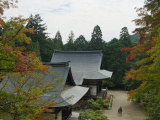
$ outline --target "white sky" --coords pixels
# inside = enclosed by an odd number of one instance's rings
[[[4,14],[7,18],[8,19],[11,17],[17,17],[18,15],[22,15],[26,18],[27,18],[32,14],[34,15],[39,13],[44,22],[42,23],[46,23],[47,27],[47,31],[46,32],[50,33],[48,37],[54,38],[57,31],[59,30],[61,34],[63,42],[65,44],[67,40],[71,30],[72,30],[75,36],[75,39],[81,35],[82,33],[88,42],[91,38],[91,34],[93,30],[96,25],[99,25],[101,29],[103,37],[102,37],[106,42],[110,41],[113,37],[119,38],[119,33],[120,35],[121,28],[126,27],[128,28],[130,34],[132,34],[132,31],[136,28],[135,23],[131,21],[138,17],[137,16],[136,10],[133,8],[138,7],[143,7],[144,3],[144,0],[19,0],[18,5],[17,3],[18,7],[19,8],[6,10]]]

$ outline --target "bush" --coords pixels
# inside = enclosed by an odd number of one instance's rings
[[[104,87],[108,87],[106,88],[113,89],[115,87],[115,83],[114,85],[113,81],[109,80],[111,81],[103,80],[102,85]]]
[[[110,120],[105,116],[103,115],[102,110],[98,110],[94,111],[93,110],[89,111],[88,110],[84,111],[82,114],[81,112],[78,119],[81,120],[89,120],[87,119],[94,120]]]
[[[89,103],[88,108],[90,108],[94,110],[101,110],[103,108],[108,108],[109,107],[108,100],[103,100],[102,97],[98,97],[97,95],[97,100],[95,101],[92,99],[88,100]]]

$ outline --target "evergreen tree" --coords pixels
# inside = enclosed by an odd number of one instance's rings
[[[86,50],[88,43],[83,35],[80,35],[74,42],[75,50],[78,51],[82,51]]]
[[[131,40],[130,39],[130,35],[129,35],[127,27],[123,27],[121,30],[120,35],[120,40],[125,47],[132,47]]]
[[[126,63],[127,52],[123,51],[121,51],[119,50],[125,46],[117,39],[115,38],[113,39],[108,43],[106,47],[105,58],[105,68],[110,71],[113,71],[113,74],[111,80],[112,80],[114,85],[111,86],[115,86],[117,88],[124,88],[123,81],[122,83],[123,78],[129,67],[128,63]]]
[[[68,40],[64,47],[66,51],[67,50],[73,51],[74,49],[74,35],[73,31],[71,31],[68,37]]]
[[[91,40],[89,44],[89,50],[102,50],[103,49],[102,42],[102,33],[100,28],[97,24],[97,26],[95,26],[93,32],[92,31],[92,36]]]
[[[37,14],[34,16],[32,15],[30,16],[31,22],[29,22],[26,26],[26,28],[34,28],[34,34],[26,33],[26,35],[32,39],[33,44],[34,45],[30,47],[30,45],[26,45],[29,46],[26,48],[32,48],[34,47],[35,49],[37,43],[38,47],[39,46],[40,50],[40,55],[43,62],[49,62],[51,59],[51,57],[53,53],[53,42],[49,40],[46,39],[48,39],[47,37],[47,33],[45,33],[45,31],[47,28],[45,24],[42,24],[43,21],[39,14]],[[39,51],[37,48],[37,51],[33,50],[33,51],[37,52]],[[39,42],[39,45],[38,44]]]
[[[63,50],[63,45],[62,38],[60,32],[61,31],[57,31],[54,41],[54,49],[57,50]]]
[[[48,34],[44,32],[47,28],[45,24],[41,24],[42,21],[43,23],[43,21],[39,14],[37,14],[33,17],[32,13],[30,16],[31,22],[29,22],[26,26],[26,28],[34,28],[34,34],[27,34],[30,38],[31,36],[32,41],[36,43],[37,41],[41,44],[40,45],[44,43],[45,43],[45,41],[47,38],[46,34]]]

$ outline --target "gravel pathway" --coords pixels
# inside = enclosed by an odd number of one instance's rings
[[[143,120],[149,117],[145,116],[144,112],[143,111],[139,106],[141,104],[137,103],[134,103],[130,101],[127,100],[128,97],[127,92],[128,91],[111,91],[111,90],[107,92],[111,93],[114,97],[113,98],[113,102],[112,109],[110,110],[105,110],[103,111],[104,115],[106,115],[107,116],[109,120]],[[118,108],[121,106],[123,110],[122,115],[119,115],[117,114],[118,110]]]
[[[137,103],[134,103],[130,101],[127,101],[128,95],[127,96],[127,91],[116,91],[118,90],[114,91],[110,90],[108,92],[112,94],[114,96],[113,98],[113,102],[112,109],[110,110],[103,110],[103,114],[107,116],[109,120],[144,120],[149,117],[145,116],[145,115],[143,111],[139,106],[141,104]],[[68,120],[77,120],[79,115],[79,112],[75,111],[73,111],[72,114],[71,118]],[[118,108],[121,106],[123,110],[123,114],[121,115],[119,115],[117,114]]]

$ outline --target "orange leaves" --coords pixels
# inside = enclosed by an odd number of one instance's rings
[[[52,107],[56,105],[58,103],[53,102],[56,100],[51,100],[53,101],[48,104],[42,107],[42,109],[43,113],[48,112],[52,112],[54,111],[48,108],[51,107]]]
[[[126,58],[126,62],[129,60],[131,60],[136,57],[136,54],[134,53],[130,53],[128,56],[128,58]]]
[[[131,48],[126,47],[124,48],[123,48],[119,51],[125,51],[130,52],[131,50]]]
[[[23,54],[19,51],[15,52],[15,53],[17,57],[16,58],[16,62],[15,60],[16,65],[15,69],[13,71],[15,72],[26,73],[28,74],[34,71],[39,72],[41,72],[45,74],[48,72],[49,72],[48,69],[49,67],[42,64],[36,56],[36,53],[34,52],[24,52],[24,54]]]
[[[160,11],[159,11],[153,15],[154,18],[159,17],[160,17]]]
[[[19,7],[15,4],[18,3],[18,0],[1,0],[0,3],[0,15],[3,15],[4,11],[4,9],[9,9],[10,7],[15,8]]]
[[[129,74],[126,75],[126,80],[131,79],[131,75]]]
[[[4,28],[4,22],[0,17],[0,27],[3,28]]]
[[[2,21],[4,20],[0,20],[0,26],[3,26],[3,33],[1,37],[1,40],[4,45],[6,44],[10,44],[8,43],[16,41],[21,42],[25,42],[29,44],[31,40],[29,37],[27,37],[25,33],[29,32],[28,33],[34,34],[33,29],[32,27],[32,29],[28,29],[24,27],[27,22],[29,22],[29,19],[25,19],[21,16],[13,18],[11,18],[10,21],[6,22],[6,23]]]

